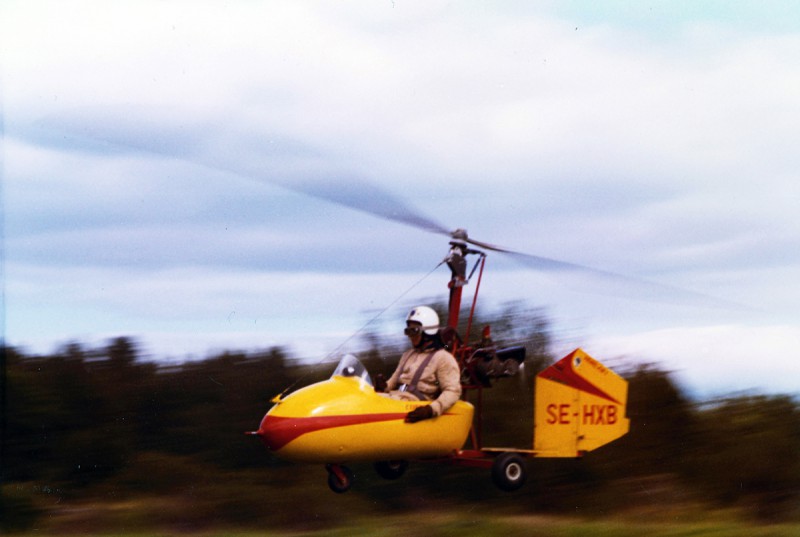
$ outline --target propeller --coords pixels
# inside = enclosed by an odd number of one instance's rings
[[[591,283],[587,290],[618,296],[650,300],[692,302],[728,308],[740,305],[684,289],[574,263],[518,251],[471,238],[463,228],[452,230],[419,212],[393,194],[372,182],[353,174],[333,174],[308,167],[306,161],[319,159],[316,151],[299,143],[273,137],[268,140],[256,139],[248,133],[239,134],[228,132],[221,138],[208,140],[200,134],[220,131],[219,126],[186,119],[194,116],[171,109],[128,108],[92,108],[45,119],[23,135],[40,144],[75,147],[76,141],[84,151],[145,152],[188,162],[253,180],[257,180],[422,230],[446,236],[455,241],[462,241],[482,249],[507,255],[524,266],[539,271],[588,277]],[[274,162],[280,154],[280,147],[289,147],[306,169],[298,173],[297,161],[283,166]],[[258,151],[269,159],[265,162],[252,163],[238,157],[242,150]],[[274,148],[278,139],[278,153]],[[68,145],[66,137],[72,140]]]

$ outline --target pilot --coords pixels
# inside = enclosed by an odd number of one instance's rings
[[[406,421],[412,423],[438,416],[446,412],[461,397],[460,369],[453,355],[446,350],[439,333],[439,318],[434,310],[426,306],[418,306],[407,315],[405,332],[413,347],[403,354],[396,370],[387,382],[386,388],[392,398],[413,401],[431,401],[431,404],[418,407],[406,415]]]

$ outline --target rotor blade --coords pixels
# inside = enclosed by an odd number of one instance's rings
[[[488,250],[497,252],[510,254],[514,252],[512,250],[480,241],[470,238],[465,238],[466,242]]]
[[[447,228],[414,210],[395,196],[371,182],[349,173],[333,174],[329,171],[322,172],[312,167],[281,164],[277,154],[282,150],[309,161],[319,160],[318,151],[298,143],[275,137],[264,140],[252,134],[224,133],[209,140],[202,135],[209,132],[221,132],[219,126],[197,122],[188,114],[156,107],[112,107],[108,109],[93,108],[87,111],[76,111],[41,121],[34,138],[49,145],[78,147],[86,151],[103,152],[146,152],[237,175],[250,180],[258,180],[296,192],[430,232],[446,235],[451,234]],[[262,158],[255,162],[241,158],[243,146]]]
[[[681,288],[583,265],[516,251],[470,238],[466,238],[467,242],[481,248],[507,255],[519,263],[534,270],[548,272],[558,272],[561,277],[568,275],[573,283],[580,283],[584,291],[615,296],[675,303],[691,303],[719,308],[741,310],[750,308],[741,304]],[[588,277],[590,281],[580,281],[582,277]]]
[[[476,240],[468,237],[466,241],[481,248],[505,254],[513,258],[520,263],[537,270],[550,271],[566,271],[579,272],[605,278],[638,281],[634,278],[586,266],[545,257],[516,251],[503,247]]]
[[[124,106],[77,110],[38,122],[36,128],[22,134],[37,143],[63,148],[106,153],[146,152],[263,182],[426,231],[452,237],[454,233],[435,221],[419,213],[390,193],[371,182],[350,174],[332,174],[312,165],[316,161],[327,162],[317,150],[292,140],[259,137],[251,133],[226,131],[217,124],[197,121],[192,114],[174,108],[140,107]],[[690,291],[573,263],[519,252],[466,237],[467,242],[484,249],[508,255],[523,265],[536,270],[591,278],[591,285],[581,285],[590,291],[634,298],[670,297],[670,301],[700,301],[728,307],[739,305]],[[240,156],[250,154],[259,155],[259,161],[247,160]],[[297,160],[281,161],[287,152]]]
[[[308,180],[295,181],[279,180],[270,181],[275,184],[291,190],[376,216],[380,218],[397,222],[437,234],[449,235],[449,231],[442,225],[418,213],[387,191],[382,189],[370,182],[357,177],[348,176],[344,178],[339,178],[328,181]]]

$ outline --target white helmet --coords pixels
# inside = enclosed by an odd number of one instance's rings
[[[425,306],[419,306],[412,309],[408,315],[405,321],[417,322],[421,324],[425,333],[429,335],[434,335],[437,333],[439,326],[439,318],[437,313],[432,308]]]

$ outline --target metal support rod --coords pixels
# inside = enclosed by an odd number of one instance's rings
[[[477,302],[478,294],[480,287],[482,276],[484,269],[486,259],[486,255],[482,255],[480,262],[480,269],[478,279],[476,286],[469,317],[467,329],[464,341],[469,341],[473,320],[475,310]]]

